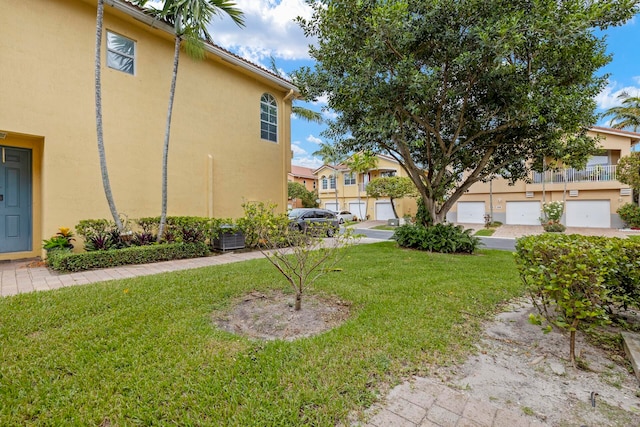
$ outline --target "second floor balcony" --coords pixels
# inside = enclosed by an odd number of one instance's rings
[[[570,168],[551,171],[547,171],[542,173],[536,172],[531,172],[531,184],[540,184],[544,183],[553,184],[599,182],[603,182],[616,181],[616,165],[596,165],[589,166],[584,169],[580,170]]]

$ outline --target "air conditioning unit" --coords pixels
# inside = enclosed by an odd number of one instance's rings
[[[232,226],[222,226],[220,233],[217,237],[213,239],[212,243],[213,249],[223,251],[239,249],[243,249],[245,246],[245,237],[242,231],[235,231]]]

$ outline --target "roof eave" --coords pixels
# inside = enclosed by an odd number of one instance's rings
[[[227,52],[220,48],[211,44],[205,43],[205,49],[210,53],[234,65],[244,69],[265,79],[276,85],[281,87],[287,91],[294,91],[296,96],[300,96],[299,89],[294,85],[281,78],[274,75],[263,69]],[[105,5],[110,6],[117,10],[129,15],[135,19],[148,25],[153,28],[155,28],[175,36],[175,31],[173,27],[146,13],[141,9],[123,0],[104,0]]]

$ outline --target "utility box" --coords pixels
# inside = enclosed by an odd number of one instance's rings
[[[222,226],[220,234],[215,238],[214,238],[212,243],[213,249],[223,251],[241,249],[245,248],[245,237],[243,231],[235,231],[233,226],[227,225],[229,226]]]
[[[399,226],[399,219],[395,218],[391,218],[393,219],[387,219],[389,227],[390,226]]]

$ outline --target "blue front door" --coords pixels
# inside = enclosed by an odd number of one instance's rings
[[[31,150],[10,147],[0,146],[0,253],[28,251],[32,250],[32,203]]]

